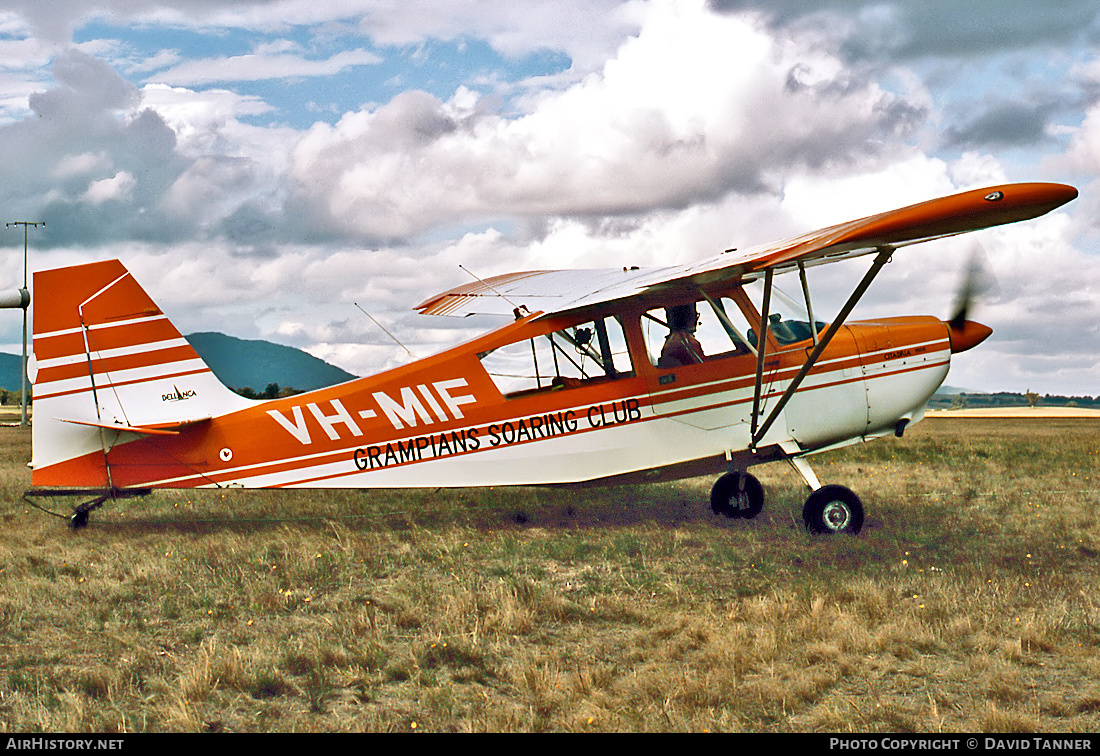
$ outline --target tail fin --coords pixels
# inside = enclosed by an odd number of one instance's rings
[[[120,262],[112,260],[34,273],[33,286],[33,355],[27,370],[33,384],[32,481],[34,486],[114,487],[107,455],[112,447],[150,435],[175,433],[180,428],[251,404],[222,385],[199,356]]]

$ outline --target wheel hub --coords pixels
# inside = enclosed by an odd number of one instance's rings
[[[823,518],[826,525],[832,530],[838,532],[847,528],[851,520],[851,511],[843,502],[835,501],[831,501],[825,505],[823,512]]]

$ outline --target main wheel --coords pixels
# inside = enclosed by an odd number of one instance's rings
[[[747,473],[731,472],[723,475],[715,482],[711,492],[711,507],[714,512],[730,518],[752,519],[756,517],[763,508],[764,498],[763,487],[755,477]]]
[[[862,503],[854,492],[842,486],[836,485],[827,485],[815,491],[808,497],[803,510],[803,517],[806,527],[811,533],[818,534],[844,533],[853,534],[860,532],[864,522],[864,513]]]

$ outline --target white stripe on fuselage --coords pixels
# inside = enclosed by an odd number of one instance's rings
[[[422,464],[430,463],[433,470],[443,461],[470,460],[470,456],[495,451],[491,459],[517,461],[528,457],[515,450],[531,443],[538,443],[542,459],[549,453],[562,458],[591,454],[604,455],[608,450],[604,433],[596,434],[601,439],[593,444],[577,444],[578,437],[613,428],[624,431],[655,420],[675,420],[678,416],[709,412],[752,401],[752,387],[743,387],[702,396],[661,402],[660,396],[640,395],[615,402],[636,402],[642,415],[626,423],[594,424],[587,413],[596,405],[580,405],[531,416],[505,419],[496,422],[442,431],[428,430],[422,434],[383,439],[374,444],[353,443],[336,449],[208,472],[204,475],[188,475],[153,481],[140,485],[163,486],[214,479],[221,485],[230,484],[251,487],[282,486],[310,486],[321,487],[338,480],[345,486],[349,477],[362,477],[362,487],[388,487],[397,471],[411,468],[425,470]],[[438,455],[430,442],[413,453],[405,452],[403,462],[359,469],[355,461],[356,451],[369,448],[415,444],[418,440],[474,431],[480,442],[475,449]],[[866,381],[882,382],[895,375],[942,367],[949,363],[950,351],[923,354],[921,365],[906,364],[904,359],[894,360],[897,364],[891,371],[889,362],[880,363],[878,367],[887,369],[871,377],[843,375],[842,369],[812,374],[798,392],[826,391],[834,386]],[[491,429],[541,416],[569,414],[579,425],[576,430],[547,437],[523,439],[521,443],[491,444]],[[731,412],[728,425],[747,422],[745,413]],[[625,463],[617,458],[609,460],[615,467],[604,472],[604,476],[616,474]],[[714,436],[705,430],[687,431],[681,428],[676,433],[703,434],[713,447]],[[561,454],[551,451],[567,440],[571,444],[569,453]],[[777,398],[788,381],[768,392],[767,398]],[[744,380],[744,376],[706,384],[712,386]],[[478,483],[491,485],[497,481],[482,478]],[[433,476],[432,480],[425,479],[424,485],[438,485]],[[697,385],[687,388],[698,391],[701,387]],[[557,477],[546,482],[561,482]],[[404,478],[408,473],[402,472],[397,477]],[[530,470],[523,473],[530,480]],[[658,415],[655,410],[659,404],[661,411]],[[709,448],[708,454],[719,453]],[[946,343],[940,340],[928,344]],[[292,469],[273,469],[288,466]],[[446,465],[450,475],[451,465]]]

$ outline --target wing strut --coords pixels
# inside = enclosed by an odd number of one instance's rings
[[[804,296],[813,343],[817,345],[819,341],[819,334],[813,310],[806,274],[805,264],[803,260],[798,260],[798,265],[800,280]]]
[[[758,358],[752,424],[752,440],[751,447],[755,449],[810,371],[879,272],[891,258],[896,247],[887,245],[878,248],[874,261],[871,267],[857,286],[834,320],[808,356],[805,362],[765,421],[757,427],[757,413],[760,405],[762,384],[764,343],[763,339],[767,332],[762,333]],[[766,327],[769,315],[772,268],[766,270],[762,318],[762,332]],[[810,330],[817,330],[812,325]]]
[[[760,330],[757,340],[757,361],[754,390],[753,407],[751,422],[751,433],[752,439],[751,448],[755,449],[757,442],[763,435],[763,431],[758,431],[758,420],[762,412],[760,408],[762,396],[763,372],[765,361],[770,304],[774,272],[774,268],[770,267],[765,270],[764,289],[761,311],[761,319]]]

